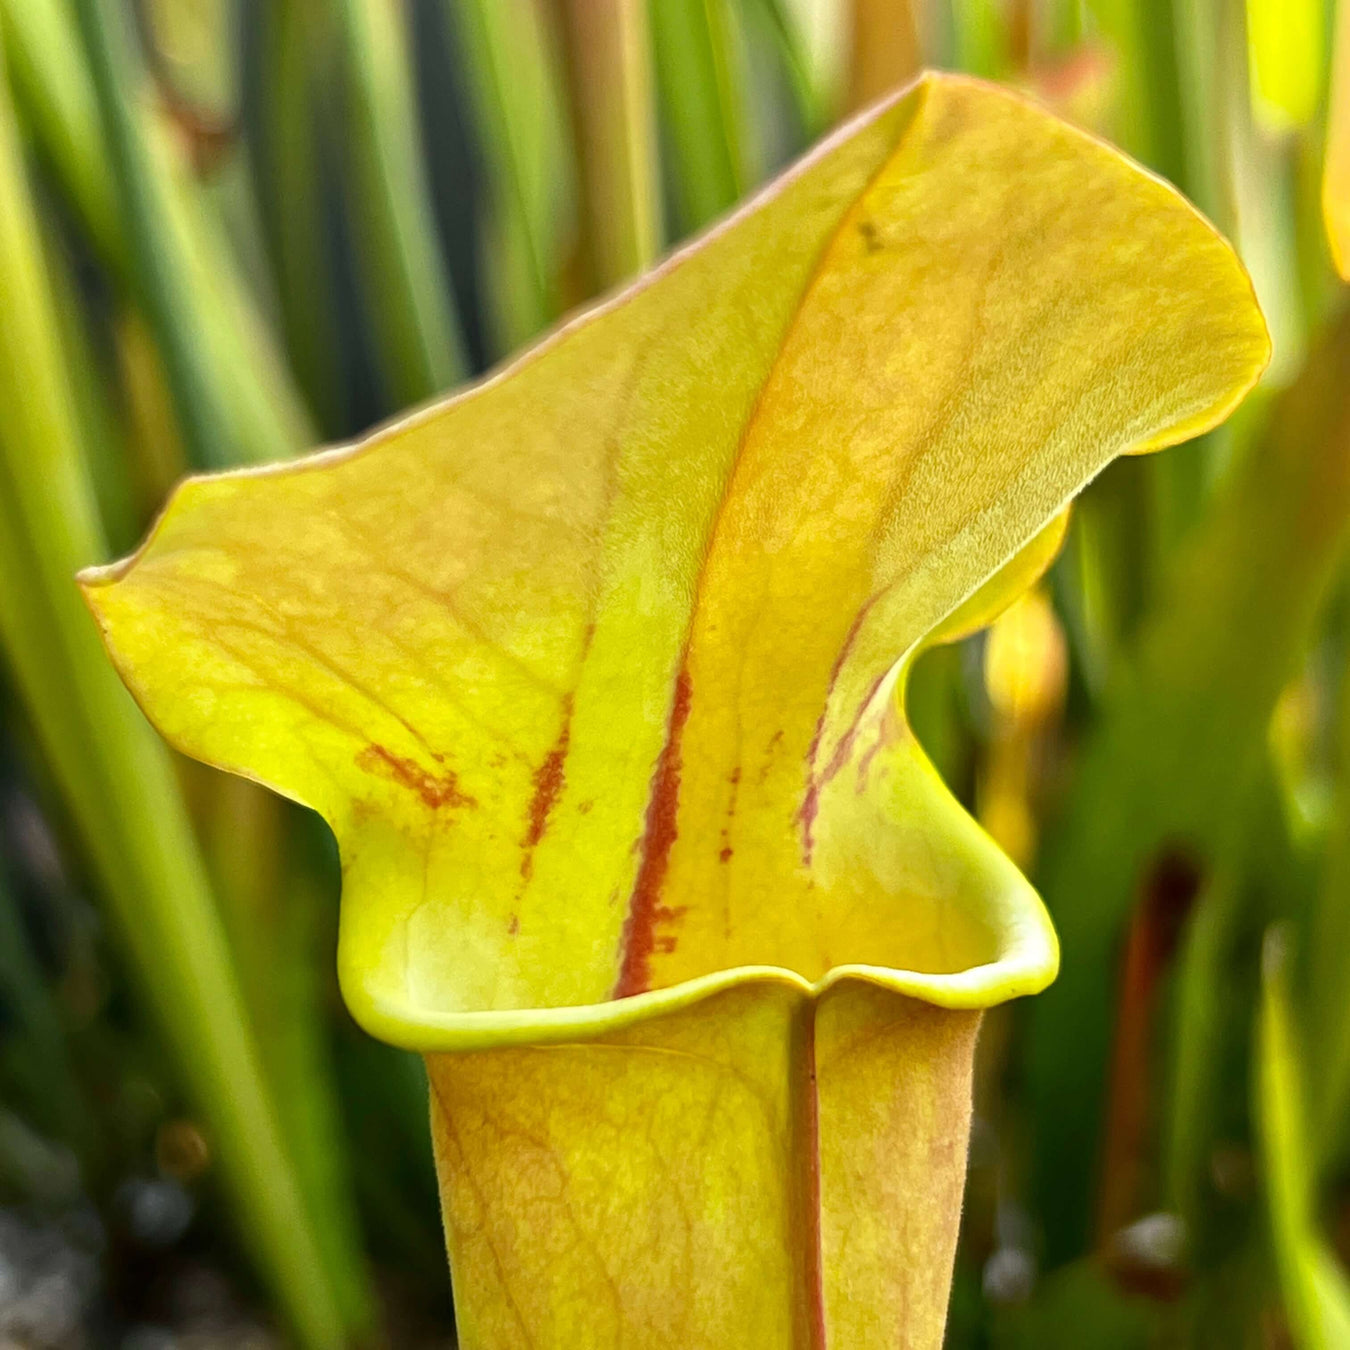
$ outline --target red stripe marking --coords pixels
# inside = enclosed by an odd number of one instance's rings
[[[571,724],[574,706],[573,695],[569,692],[564,698],[562,707],[563,715],[562,727],[554,745],[533,776],[534,792],[529,808],[527,830],[522,842],[523,853],[520,867],[522,879],[529,880],[532,873],[534,851],[547,830],[549,816],[565,784],[564,766],[570,743]]]
[[[412,759],[395,755],[382,745],[371,743],[355,757],[357,765],[365,771],[384,775],[418,795],[427,807],[434,810],[444,807],[472,807],[477,805],[476,799],[460,791],[455,773],[449,769],[442,775],[432,774]]]
[[[806,1070],[805,1137],[804,1144],[807,1154],[806,1234],[805,1239],[806,1274],[811,1316],[811,1345],[814,1350],[825,1350],[827,1342],[823,1284],[823,1259],[821,1221],[821,1195],[819,1121],[819,1099],[816,1064],[815,1029],[816,1006],[814,1000],[810,1006],[810,1016],[806,1031],[805,1062]]]
[[[678,799],[682,764],[680,742],[690,709],[691,683],[687,670],[682,667],[676,681],[666,740],[654,771],[642,841],[642,855],[623,932],[623,958],[614,996],[619,999],[648,989],[651,978],[651,957],[656,948],[656,923],[675,920],[685,911],[660,905],[659,898],[668,868],[670,852],[678,834]],[[673,940],[666,940],[660,949],[667,952],[673,948]]]
[[[819,796],[821,789],[833,779],[848,761],[855,743],[863,714],[874,698],[886,676],[884,671],[873,683],[859,707],[850,726],[838,742],[828,763],[822,772],[816,774],[814,760],[825,715],[822,711],[816,738],[812,741],[808,788],[798,815],[803,828],[803,863],[810,866],[814,847],[813,826],[819,810]]]
[[[862,606],[853,620],[832,666],[824,699],[807,754],[807,790],[798,814],[803,830],[803,862],[809,867],[814,847],[813,826],[818,813],[820,789],[841,766],[851,746],[853,727],[841,741],[825,773],[817,776],[816,767],[831,699],[844,664],[871,609],[880,596],[874,593]]]
[[[860,794],[866,787],[871,765],[878,752],[885,747],[899,743],[902,738],[902,726],[892,704],[884,708],[877,722],[874,742],[859,757],[857,769],[857,790]],[[871,695],[866,703],[871,703]]]

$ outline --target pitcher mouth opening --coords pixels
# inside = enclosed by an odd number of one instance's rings
[[[719,895],[679,893],[662,898],[663,928],[640,938],[664,954],[643,964],[644,981],[634,986],[623,978],[633,965],[634,908],[620,935],[613,928],[578,950],[575,977],[548,982],[559,967],[550,929],[533,933],[531,916],[475,935],[465,899],[463,912],[436,898],[397,912],[366,904],[368,879],[348,876],[339,939],[339,973],[345,998],[358,1021],[377,1037],[422,1052],[585,1039],[693,1004],[733,986],[762,983],[788,987],[808,1002],[843,982],[859,982],[943,1008],[975,1010],[1041,991],[1057,974],[1059,954],[1054,928],[1035,889],[952,795],[907,728],[889,750],[884,769],[855,791],[850,781],[819,819],[816,855],[810,870],[751,872],[739,927],[719,922]],[[543,912],[553,922],[569,910],[566,896],[557,894]]]
[[[353,950],[345,932],[339,942],[339,975],[344,998],[357,1021],[375,1037],[419,1053],[475,1050],[507,1046],[583,1041],[691,1006],[731,988],[759,984],[791,988],[805,1002],[817,1000],[834,987],[849,983],[864,984],[949,1010],[979,1010],[1041,991],[1056,978],[1060,947],[1048,915],[1032,886],[1007,862],[1011,886],[1003,898],[1003,921],[993,939],[988,959],[956,969],[927,971],[860,962],[834,964],[812,981],[794,969],[772,964],[745,964],[719,969],[671,985],[617,998],[566,1006],[449,1010],[418,1001],[406,983],[384,980],[366,964],[367,953]]]

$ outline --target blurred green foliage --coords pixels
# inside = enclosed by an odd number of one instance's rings
[[[318,823],[250,786],[171,759],[108,670],[71,580],[76,569],[134,545],[171,482],[186,470],[276,459],[359,431],[489,365],[718,215],[848,111],[928,63],[1006,80],[1122,145],[1188,193],[1239,244],[1270,322],[1277,353],[1265,383],[1228,426],[1197,444],[1112,467],[1085,495],[1050,583],[985,636],[925,659],[912,682],[913,721],[942,771],[1043,890],[1064,939],[1063,977],[1045,997],[991,1017],[984,1037],[966,1218],[949,1334],[951,1347],[1343,1347],[1350,1328],[1350,594],[1350,321],[1323,225],[1348,219],[1350,114],[1350,4],[1300,0],[0,0],[0,1267],[0,1336],[27,1345],[450,1345],[453,1339],[418,1063],[355,1032],[334,990],[337,859]]]

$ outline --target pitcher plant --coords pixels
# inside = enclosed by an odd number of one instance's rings
[[[347,446],[293,463],[186,480],[135,557],[82,577],[115,663],[147,714],[176,748],[314,807],[335,831],[344,863],[339,968],[346,1003],[371,1034],[426,1055],[436,1156],[461,1343],[468,1350],[526,1347],[936,1349],[941,1343],[964,1185],[975,1041],[983,1008],[1044,988],[1057,970],[1057,941],[1036,893],[948,792],[906,724],[903,692],[915,656],[985,625],[1053,561],[1073,497],[1116,456],[1178,444],[1218,424],[1255,383],[1270,346],[1248,279],[1230,246],[1167,183],[1018,96],[971,79],[929,74],[844,127],[727,221],[480,384]]]

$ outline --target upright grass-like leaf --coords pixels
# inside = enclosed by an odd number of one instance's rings
[[[1009,18],[1008,7],[991,0],[954,0],[952,7],[952,32],[955,64],[960,68],[990,78],[1002,76],[1010,65]]]
[[[18,99],[26,102],[46,154],[55,167],[88,232],[104,258],[127,271],[129,247],[118,208],[116,184],[107,157],[94,90],[82,54],[73,9],[68,0],[35,0],[30,5],[8,0],[1,7],[9,75]]]
[[[127,434],[118,417],[112,384],[97,352],[95,338],[63,237],[50,228],[43,230],[44,259],[70,385],[75,401],[75,421],[105,534],[114,549],[128,545],[137,537],[147,517],[148,503],[139,502],[126,468]]]
[[[1264,125],[1278,132],[1309,125],[1319,110],[1325,65],[1324,36],[1324,13],[1330,8],[1315,0],[1246,0],[1248,51],[1254,108]]]
[[[1313,1071],[1306,1086],[1308,1132],[1314,1163],[1324,1175],[1344,1156],[1347,1114],[1350,1110],[1350,1012],[1345,995],[1350,968],[1350,680],[1343,685],[1338,754],[1336,758],[1337,786],[1321,881],[1312,909],[1304,964],[1309,975],[1304,1003],[1309,1061]]]
[[[729,208],[740,198],[747,184],[741,139],[742,99],[725,0],[658,0],[650,6],[656,70],[678,221],[682,232],[692,232]]]
[[[1064,815],[1051,832],[1039,881],[1057,922],[1066,955],[1064,978],[1032,1011],[1031,1073],[1038,1114],[1040,1192],[1052,1261],[1083,1250],[1099,1128],[1092,1103],[1100,1101],[1114,983],[1113,951],[1132,903],[1168,854],[1181,855],[1203,880],[1243,826],[1245,801],[1264,757],[1270,715],[1306,644],[1342,556],[1350,523],[1350,411],[1341,393],[1350,374],[1350,321],[1342,316],[1310,358],[1304,372],[1272,408],[1266,436],[1176,559],[1174,577],[1146,620],[1134,650],[1122,659],[1097,728],[1085,746]]]
[[[1170,1046],[1169,1081],[1162,1147],[1162,1191],[1167,1209],[1181,1219],[1193,1244],[1200,1235],[1205,1166],[1214,1145],[1214,1114],[1217,1047],[1224,1043],[1227,979],[1243,910],[1242,865],[1248,858],[1231,849],[1193,899],[1177,962],[1174,1032]],[[1113,1216],[1117,1222],[1107,1233],[1099,1223],[1099,1235],[1112,1240],[1122,1225],[1135,1219],[1139,1198],[1137,1191],[1131,1197],[1136,1209],[1129,1214]],[[1156,1027],[1151,1020],[1141,1031],[1150,1040]],[[1104,1173],[1103,1186],[1110,1185]]]
[[[163,179],[153,171],[150,146],[143,140],[133,110],[134,62],[115,18],[100,0],[91,0],[79,10],[82,32],[128,228],[139,293],[144,296],[187,450],[194,463],[230,462],[245,456],[219,438],[229,423],[222,400],[227,392],[210,367],[210,352],[198,343],[196,331],[180,321],[180,311],[189,310],[191,278],[172,231],[172,204]],[[339,1153],[317,1047],[304,1040],[317,1031],[314,998],[277,998],[277,991],[295,989],[291,971],[302,964],[313,942],[282,941],[266,949],[266,959],[244,963],[256,975],[244,993],[253,1031],[268,1038],[263,1068],[280,1110],[283,1142],[301,1175],[299,1202],[309,1211],[305,1219],[321,1248],[319,1256],[346,1326],[365,1327],[371,1319],[352,1216],[344,1209],[340,1172],[332,1163]],[[238,934],[261,931],[256,894],[248,905],[249,886],[234,885],[225,912],[254,910],[248,927],[235,926],[234,954],[249,956],[249,945]],[[265,867],[260,847],[222,875],[238,879]],[[274,812],[273,806],[259,801],[250,819]],[[249,836],[245,831],[231,842],[232,849],[248,848]],[[251,790],[226,787],[237,798]],[[277,959],[282,951],[300,960]]]
[[[334,1089],[326,1012],[328,982],[320,964],[329,951],[334,924],[330,898],[298,857],[296,812],[253,783],[212,773],[203,784],[210,812],[202,833],[240,983],[258,1040],[260,1057],[313,1231],[337,1298],[344,1324],[353,1334],[368,1330],[373,1321],[373,1300],[354,1209],[353,1177]]]
[[[742,0],[748,15],[759,14],[777,51],[792,94],[799,122],[808,138],[819,135],[830,125],[841,102],[841,85],[847,72],[834,68],[841,65],[840,54],[827,50],[829,45],[810,23],[809,7],[793,4],[791,0]],[[829,30],[838,22],[838,13],[826,6],[820,27]],[[918,69],[917,63],[905,73],[911,77]]]
[[[1245,0],[1170,0],[1176,55],[1177,92],[1184,172],[1178,180],[1203,208],[1231,230],[1235,224],[1235,208],[1232,186],[1233,146],[1227,133],[1232,123],[1235,101],[1239,96],[1247,104]]]
[[[1257,1070],[1254,1096],[1263,1167],[1263,1178],[1275,1263],[1291,1332],[1298,1350],[1336,1350],[1350,1343],[1350,1284],[1333,1251],[1317,1229],[1312,1142],[1305,1112],[1306,1071],[1300,1054],[1288,984],[1288,931],[1275,929],[1266,935],[1262,965],[1262,990],[1257,1030]]]
[[[136,84],[134,59],[122,10],[111,10],[107,0],[75,0],[80,32],[113,169],[117,205],[126,224],[130,267],[160,348],[187,450],[194,464],[218,468],[238,461],[242,452],[228,440],[230,426],[219,388],[208,371],[208,356],[178,317],[187,306],[188,270],[169,227],[170,208],[161,179],[151,170],[149,149],[141,137],[131,101]]]
[[[1182,171],[1176,182],[1234,242],[1243,256],[1261,301],[1268,300],[1265,274],[1257,271],[1254,257],[1247,257],[1238,205],[1236,174],[1241,130],[1250,126],[1250,98],[1247,78],[1245,0],[1170,0]],[[1150,476],[1154,569],[1160,574],[1166,571],[1173,549],[1198,518],[1207,485],[1217,479],[1229,456],[1227,428],[1220,430],[1196,453],[1156,467]],[[1263,302],[1263,312],[1271,329],[1276,363],[1284,354],[1283,334]],[[1145,25],[1153,23],[1153,14],[1145,7],[1139,7]],[[1262,238],[1254,227],[1249,237],[1253,244]]]
[[[0,404],[7,412],[0,434],[0,570],[8,580],[0,589],[0,640],[46,757],[110,903],[135,968],[212,1136],[246,1238],[306,1345],[322,1348],[342,1344],[344,1329],[338,1302],[286,1153],[200,858],[165,752],[117,683],[108,679],[99,660],[97,633],[71,582],[72,571],[104,550],[71,414],[72,408],[6,88],[0,83]]]
[[[1247,71],[1240,61],[1229,60],[1230,87],[1225,137],[1232,148],[1232,195],[1240,246],[1271,329],[1274,355],[1265,384],[1272,393],[1298,374],[1311,335],[1310,314],[1320,317],[1320,297],[1306,285],[1307,265],[1300,262],[1298,205],[1299,145],[1291,135],[1275,136],[1255,123]],[[1233,450],[1239,455],[1251,448],[1251,420],[1243,435],[1233,437]]]
[[[189,481],[136,557],[84,578],[120,670],[169,738],[189,752],[314,805],[335,829],[345,861],[339,968],[348,1005],[374,1033],[425,1053],[462,1345],[871,1346],[940,1345],[964,1171],[974,1039],[983,1007],[1044,986],[1056,968],[1056,944],[1033,891],[948,795],[906,726],[902,691],[914,655],[984,624],[1045,571],[1062,534],[1065,503],[1116,454],[1185,440],[1225,415],[1259,375],[1269,343],[1234,254],[1172,190],[1042,110],[978,82],[931,75],[823,146],[754,204],[615,301],[565,328],[501,376],[352,448],[287,468]]]
[[[319,95],[325,76],[332,75],[338,55],[331,11],[319,0],[276,0],[258,7],[259,80],[256,146],[253,161],[261,217],[276,282],[287,352],[297,377],[320,424],[330,432],[341,424],[340,363],[333,299],[331,261],[325,248],[324,186],[319,152],[321,123],[332,103]]]
[[[4,878],[0,874],[0,993],[11,1016],[6,1038],[20,1043],[18,1055],[7,1047],[6,1068],[18,1075],[23,1096],[20,1106],[41,1127],[74,1146],[86,1164],[96,1159],[101,1143],[91,1125],[88,1103],[71,1066],[58,1000],[36,958],[17,903]]]
[[[1333,43],[1322,190],[1322,206],[1327,235],[1334,263],[1342,279],[1350,280],[1350,4],[1337,4]]]
[[[560,223],[568,214],[565,198],[571,187],[568,141],[561,133],[565,111],[556,101],[541,8],[530,0],[444,0],[474,106],[474,123],[489,182],[484,223],[489,241],[486,263],[499,351],[511,351],[541,331],[561,309],[558,281]],[[643,145],[641,127],[635,122],[623,128],[606,127],[626,157]],[[625,59],[632,57],[640,22],[632,16],[618,42]],[[622,80],[617,89],[626,100],[632,92]],[[584,189],[586,210],[591,207],[589,183]],[[632,208],[619,203],[633,222]]]
[[[651,51],[645,0],[556,0],[576,144],[581,203],[580,222],[587,294],[604,291],[644,270],[654,260],[661,239],[659,182]]]
[[[189,135],[213,137],[236,110],[242,94],[240,24],[250,13],[246,0],[190,0],[186,5],[176,0],[137,0],[137,23],[145,38],[147,53],[163,95],[184,121]]]
[[[435,229],[423,164],[406,24],[400,8],[386,0],[330,0],[339,32],[345,108],[344,135],[349,153],[350,206],[358,235],[358,261],[387,391],[398,407],[417,402],[454,384],[465,371],[447,273]]]
[[[143,195],[166,214],[150,226],[168,252],[154,263],[167,267],[180,283],[171,320],[182,332],[181,343],[205,354],[205,375],[220,387],[213,400],[225,420],[224,444],[248,461],[282,458],[305,446],[310,438],[307,416],[219,227],[155,120],[140,83],[128,89],[132,156],[148,176]],[[0,11],[18,96],[35,136],[108,268],[149,313],[148,299],[140,292],[128,224],[121,213],[113,157],[73,9],[67,0],[0,0]],[[123,84],[132,73],[114,72]]]
[[[912,77],[923,63],[919,37],[911,0],[851,0],[851,53],[847,102],[851,110],[860,109]]]
[[[1262,0],[1203,0],[1177,8],[1178,56],[1186,167],[1183,187],[1238,242],[1272,332],[1274,356],[1267,382],[1279,387],[1298,371],[1307,335],[1298,289],[1288,138],[1271,138],[1272,98],[1285,104],[1283,132],[1309,120],[1320,101],[1322,67],[1320,5],[1296,0],[1278,9]],[[1221,441],[1210,448],[1223,454]]]
[[[1112,132],[1124,148],[1173,182],[1184,185],[1186,170],[1180,88],[1178,74],[1174,0],[1149,5],[1130,0],[1088,0],[1087,6],[1102,34],[1118,54],[1121,85],[1120,118]]]
[[[1096,589],[1083,600],[1096,630],[1097,650],[1088,662],[1100,666],[1104,656],[1133,626],[1143,601],[1151,598],[1157,575],[1176,536],[1179,517],[1191,518],[1205,470],[1194,456],[1175,456],[1143,465],[1123,466],[1086,501],[1078,522],[1076,543],[1087,567],[1083,575]],[[1179,57],[1179,24],[1186,21],[1175,0],[1147,4],[1132,0],[1087,0],[1086,8],[1094,27],[1117,58],[1118,92],[1107,132],[1133,155],[1184,191],[1190,191]]]
[[[116,317],[112,327],[112,341],[122,402],[122,418],[127,446],[122,468],[134,486],[140,519],[150,518],[158,501],[189,468],[158,350],[148,326],[138,310],[130,307]]]

